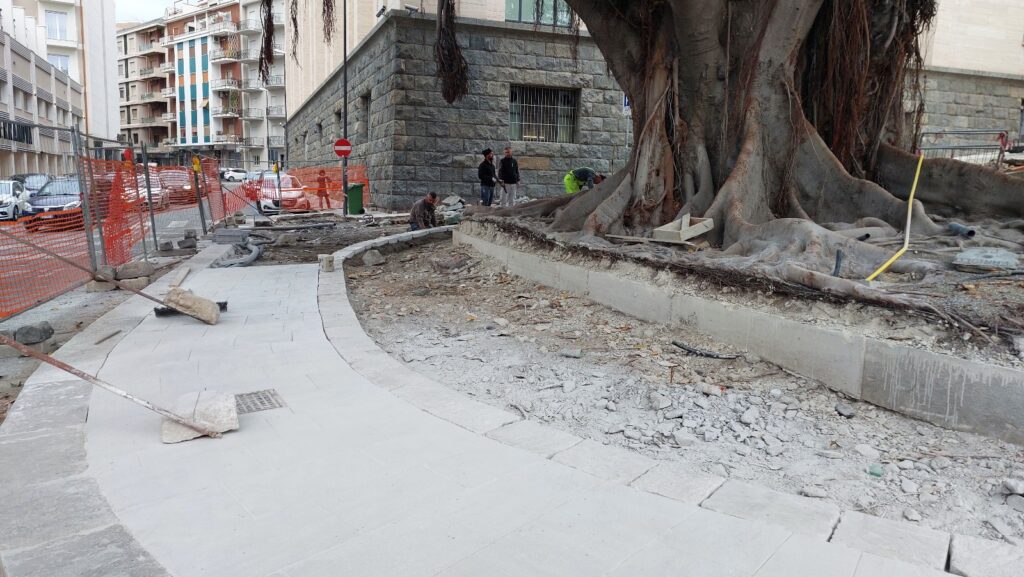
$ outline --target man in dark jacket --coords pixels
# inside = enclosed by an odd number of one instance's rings
[[[427,196],[417,201],[413,206],[411,210],[409,223],[411,231],[433,228],[437,226],[435,211],[438,195],[434,192],[430,192]]]
[[[493,202],[495,187],[498,182],[496,171],[493,161],[493,152],[489,147],[482,152],[484,159],[478,167],[478,177],[480,181],[481,201],[481,206],[491,206]]]
[[[500,198],[500,205],[503,207],[511,207],[515,206],[518,185],[520,181],[520,176],[518,162],[512,155],[512,148],[507,146],[504,150],[504,157],[500,160],[498,172],[498,179],[501,184],[502,192]]]

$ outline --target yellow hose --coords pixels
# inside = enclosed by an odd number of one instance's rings
[[[907,251],[909,247],[913,205],[914,198],[918,184],[924,158],[923,154],[919,154],[919,160],[911,192],[908,201],[908,205],[907,218],[903,246],[887,261],[866,279],[869,281],[873,280],[885,271]]]

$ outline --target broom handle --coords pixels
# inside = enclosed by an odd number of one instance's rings
[[[62,256],[32,242],[14,235],[0,228],[0,234],[28,246],[62,262],[85,272],[104,281],[113,283],[120,289],[128,291],[183,314],[204,322],[207,322],[199,317],[157,298],[125,285],[115,279],[91,270],[87,267]]]
[[[211,429],[209,424],[186,419],[176,414],[137,397],[128,392],[107,383],[48,355],[36,351],[25,345],[5,336],[0,333],[0,344],[11,346],[23,354],[56,367],[96,386],[139,405],[158,414],[204,435],[217,438],[222,437],[221,433]]]

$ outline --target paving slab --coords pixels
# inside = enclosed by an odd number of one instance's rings
[[[803,535],[793,534],[756,573],[754,577],[853,577],[857,568],[861,553],[843,546],[824,542]]]
[[[830,542],[844,545],[872,554],[937,569],[944,569],[949,551],[950,534],[907,523],[899,522],[845,510]]]
[[[592,440],[587,439],[553,456],[555,461],[586,472],[603,479],[622,484],[628,484],[648,471],[656,464],[654,460],[630,451],[615,446],[603,445]]]
[[[761,486],[739,481],[729,480],[701,505],[705,508],[745,519],[774,524],[783,527],[792,532],[816,538],[821,541],[827,541],[840,517],[840,509],[835,505],[824,501],[778,492]]]
[[[169,573],[120,526],[114,525],[87,533],[56,540],[45,545],[4,556],[3,565],[10,575],[22,577],[75,577],[90,576],[147,577],[170,577]]]
[[[867,553],[863,553],[858,564],[854,577],[949,577],[949,573],[935,569],[903,562]]]
[[[73,535],[77,533],[111,525],[115,522],[115,518],[99,491],[97,483],[93,480],[84,478],[72,478],[64,480],[36,485],[16,487],[6,490],[0,522],[0,551],[7,551],[27,547]],[[21,577],[11,572],[10,577]]]
[[[698,505],[710,496],[725,482],[724,478],[704,473],[687,464],[672,462],[664,462],[658,464],[633,482],[632,486],[656,494],[687,503]]]
[[[1024,547],[977,538],[958,535],[953,535],[950,551],[950,572],[964,577],[1020,577],[1024,572]]]
[[[61,429],[38,431],[0,436],[0,487],[7,487],[22,483],[24,479],[31,479],[36,483],[43,483],[72,476],[82,472],[86,469],[84,446],[84,432],[81,426],[72,426]]]
[[[527,450],[548,458],[559,452],[567,449],[582,441],[580,437],[559,430],[553,427],[544,425],[528,420],[522,420],[502,427],[489,432],[487,436],[502,443]]]

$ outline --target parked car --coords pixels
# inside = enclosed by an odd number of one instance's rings
[[[194,180],[191,172],[185,169],[172,169],[159,172],[159,182],[162,189],[168,196],[171,203],[176,204],[191,204],[196,202],[196,195],[193,189],[193,184]]]
[[[282,210],[290,212],[311,211],[311,205],[306,195],[306,189],[296,177],[285,174],[280,174],[280,189],[278,185],[278,179],[276,175],[272,178],[268,176],[262,180],[255,183],[257,208],[261,214],[282,212]]]
[[[246,173],[244,181],[247,182],[252,182],[260,180],[263,176],[264,173],[269,171],[250,171]]]
[[[222,168],[220,171],[220,178],[225,181],[232,182],[241,182],[246,179],[247,173],[243,169],[237,168]]]
[[[12,176],[11,179],[22,183],[31,196],[40,190],[46,184],[51,180],[51,176],[40,173],[26,173],[24,174],[17,174]]]
[[[29,206],[29,195],[22,182],[14,180],[0,180],[0,220],[18,220],[27,210]]]
[[[158,179],[151,175],[149,193],[147,194],[146,178],[144,174],[137,177],[137,188],[139,197],[144,208],[150,208],[149,199],[152,198],[152,209],[155,211],[170,207],[171,203],[170,198],[162,188]],[[132,189],[128,189],[129,195]]]
[[[82,192],[78,179],[59,179],[50,181],[37,193],[31,197],[29,206],[25,212],[26,216],[32,216],[25,223],[26,230],[33,232],[66,230],[83,227]]]

